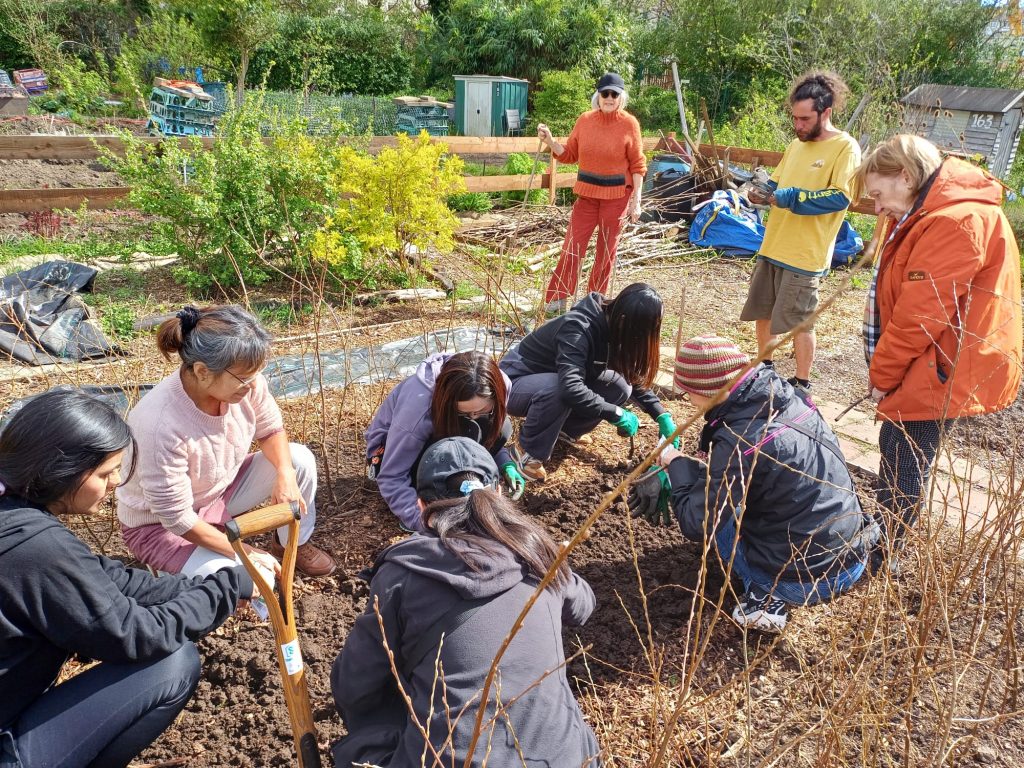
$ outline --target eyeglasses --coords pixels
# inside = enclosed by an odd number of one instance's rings
[[[248,387],[252,385],[257,379],[260,374],[258,373],[254,375],[244,379],[238,376],[231,371],[225,368],[224,372],[227,373],[238,381],[240,385],[244,387]]]
[[[600,92],[600,96],[607,99],[610,98],[618,98],[620,94],[618,92],[611,90],[604,90]]]
[[[474,421],[480,418],[492,416],[494,411],[493,406],[489,409],[472,412],[457,411],[459,415]]]

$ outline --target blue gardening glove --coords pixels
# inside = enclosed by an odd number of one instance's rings
[[[656,420],[659,427],[659,436],[662,438],[667,438],[675,432],[676,426],[670,413],[666,412],[658,416]],[[680,447],[680,440],[677,436],[672,442],[672,446],[677,449]]]
[[[523,494],[526,482],[525,479],[514,462],[507,462],[501,468],[508,486],[511,491],[510,498],[513,500],[519,500]]]
[[[631,488],[627,497],[627,501],[632,517],[642,517],[655,526],[662,525],[669,526],[673,524],[670,506],[671,486],[667,474],[664,470],[653,468],[638,479]]]
[[[625,437],[632,437],[637,433],[639,426],[639,421],[636,415],[630,411],[625,409],[621,409],[621,414],[616,421],[612,422],[617,429],[619,435]]]

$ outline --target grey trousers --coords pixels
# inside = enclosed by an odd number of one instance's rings
[[[591,431],[600,424],[602,418],[574,413],[561,397],[561,391],[556,373],[532,373],[516,376],[514,371],[505,370],[512,380],[507,409],[511,415],[524,418],[519,434],[519,446],[533,457],[543,461],[549,460],[560,431],[573,438],[577,438]],[[631,395],[632,389],[622,376],[613,371],[607,370],[597,378],[586,382],[587,387],[613,405],[621,406],[626,403]]]

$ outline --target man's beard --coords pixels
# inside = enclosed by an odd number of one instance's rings
[[[816,140],[822,134],[822,119],[820,113],[815,124],[805,135],[797,134],[798,139],[804,142]]]

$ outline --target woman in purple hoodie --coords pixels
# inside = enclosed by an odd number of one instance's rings
[[[506,413],[507,394],[511,384],[491,356],[481,352],[472,351],[453,354],[439,353],[425,359],[414,374],[397,385],[378,409],[366,432],[367,472],[370,479],[376,481],[383,497],[403,528],[409,531],[420,530],[421,526],[415,483],[416,468],[426,448],[439,439],[459,436],[468,437],[484,446],[492,454],[515,500],[521,496],[526,483],[506,445],[511,438],[512,424]]]

